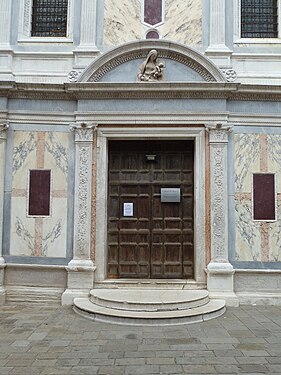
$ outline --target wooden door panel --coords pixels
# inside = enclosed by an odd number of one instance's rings
[[[177,142],[166,142],[154,141],[144,142],[134,141],[118,142],[110,142],[109,148],[108,227],[108,277],[170,278],[193,277],[193,155],[193,141]],[[164,187],[176,187],[181,189],[181,203],[162,203],[160,191]],[[123,217],[123,203],[133,203],[133,217]],[[156,162],[148,162],[146,154],[156,155]]]

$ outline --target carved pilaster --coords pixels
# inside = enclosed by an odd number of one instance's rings
[[[93,285],[93,277],[95,268],[90,256],[91,221],[92,177],[92,158],[93,136],[96,124],[80,123],[70,125],[70,130],[74,131],[75,145],[75,166],[74,199],[74,235],[73,258],[68,265],[67,269],[68,273],[68,288],[63,295],[62,300],[62,304],[72,304],[73,298],[78,297],[82,297],[88,294]]]
[[[210,0],[210,33],[209,46],[206,52],[213,53],[230,53],[229,49],[226,45],[226,0]]]
[[[97,33],[97,0],[80,0],[81,4],[81,10],[80,33],[80,43],[74,51],[75,60],[75,64],[77,67],[86,66],[93,60],[93,56],[99,53],[99,51],[96,45]]]
[[[10,47],[10,33],[11,17],[12,1],[10,0],[0,0],[0,10],[1,8],[0,15],[1,26],[0,31],[0,49]]]
[[[4,277],[5,261],[2,255],[3,254],[2,249],[2,237],[3,225],[3,221],[4,189],[4,185],[5,167],[6,151],[6,147],[7,131],[9,126],[8,123],[1,123],[0,126],[0,177],[1,175],[0,182],[0,305],[3,305],[5,302],[5,297],[6,293],[4,287]]]
[[[211,261],[207,268],[208,280],[207,278],[209,294],[219,298],[225,298],[229,304],[236,304],[236,299],[233,290],[233,268],[228,259],[228,200],[227,157],[228,135],[232,130],[231,126],[226,126],[222,124],[212,124],[205,127],[209,134],[210,154],[210,202],[211,224]]]

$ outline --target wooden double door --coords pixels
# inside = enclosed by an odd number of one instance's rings
[[[194,207],[194,141],[143,141],[109,141],[108,203],[108,267],[107,272],[109,278],[193,278],[194,270],[194,221],[193,217]]]

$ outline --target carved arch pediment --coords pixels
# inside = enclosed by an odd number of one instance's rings
[[[145,40],[141,41],[128,43],[113,49],[105,53],[99,57],[90,64],[79,77],[78,82],[135,82],[139,66],[146,57],[151,49],[156,49],[158,54],[158,59],[167,62],[166,72],[167,74],[165,81],[171,82],[176,81],[181,81],[181,76],[186,78],[182,79],[187,82],[190,76],[192,81],[219,82],[225,82],[226,80],[224,76],[217,66],[202,54],[192,48],[176,43],[163,40]]]

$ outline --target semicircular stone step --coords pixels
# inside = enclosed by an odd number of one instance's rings
[[[150,289],[129,288],[127,289],[121,288],[119,289],[95,289],[90,292],[90,302],[98,306],[112,309],[128,311],[140,311],[145,312],[164,311],[187,310],[206,305],[209,301],[208,291],[204,290],[188,290],[170,289],[172,290]]]
[[[150,326],[171,325],[177,325],[202,322],[208,320],[218,317],[225,312],[225,301],[221,300],[211,300],[203,306],[198,307],[185,310],[161,311],[136,311],[112,309],[94,304],[87,298],[74,298],[74,311],[80,315],[86,318],[100,322],[128,325],[146,325]]]

